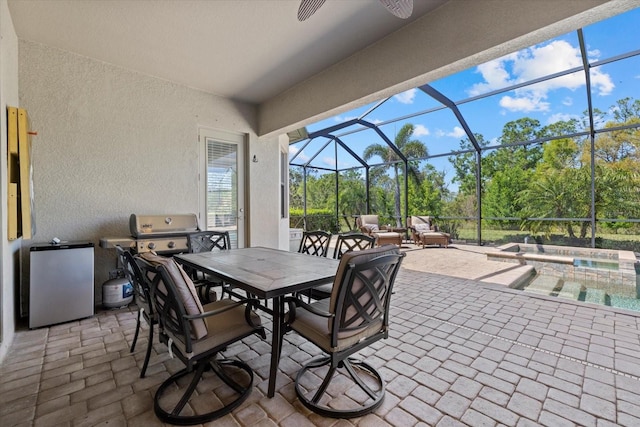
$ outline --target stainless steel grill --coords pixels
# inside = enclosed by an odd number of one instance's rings
[[[117,245],[130,249],[135,252],[140,253],[152,251],[163,255],[188,252],[188,235],[200,231],[196,214],[148,215],[131,214],[129,221],[130,237],[109,237],[100,239],[100,246],[108,249]]]

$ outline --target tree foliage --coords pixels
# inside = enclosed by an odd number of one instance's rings
[[[400,152],[410,160],[406,171],[397,152],[386,144],[372,143],[364,150],[363,158],[367,161],[377,156],[386,164],[370,168],[369,212],[378,214],[384,222],[403,223],[402,201],[407,197],[409,209],[406,215],[419,215],[473,217],[477,215],[477,160],[481,161],[480,194],[482,201],[482,216],[495,226],[519,227],[532,234],[563,231],[569,237],[584,238],[589,234],[592,214],[598,219],[623,220],[598,222],[600,228],[614,232],[623,232],[632,226],[626,219],[640,218],[640,100],[625,98],[616,102],[607,114],[596,109],[593,114],[598,125],[612,131],[597,133],[593,139],[584,134],[588,116],[542,125],[538,120],[526,117],[506,123],[499,138],[490,145],[480,133],[474,135],[482,151],[478,154],[468,138],[461,140],[458,150],[447,158],[452,166],[454,191],[447,184],[445,171],[438,171],[427,161],[428,151],[423,142],[413,139],[414,125],[405,123],[396,136],[394,142]],[[340,228],[354,229],[354,215],[367,213],[367,193],[363,168],[338,172],[338,193],[336,198],[336,174],[310,171],[307,176],[307,207],[336,211]],[[302,206],[302,174],[292,168],[290,186],[292,208]],[[405,175],[408,180],[408,195],[403,184]],[[592,172],[595,178],[592,191]],[[505,217],[517,220],[504,221]]]

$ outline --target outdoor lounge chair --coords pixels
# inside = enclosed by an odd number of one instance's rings
[[[375,237],[377,246],[381,246],[387,244],[394,244],[401,248],[403,237],[402,233],[393,231],[386,231],[379,226],[379,215],[361,215],[356,219],[356,224],[362,233]]]
[[[411,231],[411,238],[415,244],[421,244],[423,248],[427,245],[431,245],[436,244],[447,248],[450,241],[450,236],[448,233],[440,232],[430,216],[411,216],[407,218],[408,229]]]

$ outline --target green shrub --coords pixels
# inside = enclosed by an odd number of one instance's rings
[[[289,216],[290,228],[301,228],[306,231],[321,230],[328,231],[332,233],[338,233],[338,226],[336,223],[336,219],[335,212],[328,209],[307,209],[306,224],[305,228],[303,217],[304,219],[303,210],[301,209],[292,208],[289,212]]]

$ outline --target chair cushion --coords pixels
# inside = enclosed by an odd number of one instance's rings
[[[362,215],[358,218],[360,218],[360,222],[361,226],[370,225],[374,225],[378,226],[379,222],[378,215]]]
[[[331,335],[330,322],[327,322],[327,318],[312,313],[303,309],[297,309],[295,321],[291,324],[291,328],[302,335],[327,352],[339,351],[350,347],[362,339],[372,335],[381,330],[383,324],[382,320],[374,322],[367,327],[359,330],[353,330],[339,333],[337,347],[331,349]],[[327,312],[330,303],[328,299],[324,299],[312,304],[317,309]]]
[[[410,225],[414,227],[419,224],[426,224],[430,226],[431,228],[431,217],[429,216],[411,216],[410,219]]]
[[[211,350],[211,349],[222,346],[235,341],[240,337],[253,333],[255,329],[252,325],[248,324],[245,318],[245,312],[246,306],[230,299],[223,299],[212,303],[206,304],[203,308],[205,312],[211,311],[235,305],[233,309],[208,317],[204,319],[207,325],[208,334],[192,343],[192,353],[186,353],[186,348],[183,338],[170,333],[170,331],[165,331],[173,340],[183,355],[189,359]],[[261,317],[252,311],[251,318],[255,326],[261,325]]]
[[[185,309],[186,313],[190,315],[203,313],[203,308],[199,300],[197,292],[193,283],[182,267],[171,258],[163,257],[152,252],[142,253],[141,257],[146,260],[155,265],[163,265],[173,280]],[[191,320],[192,330],[195,339],[199,339],[207,335],[207,325],[203,319],[195,319]],[[158,286],[165,286],[161,281]]]

